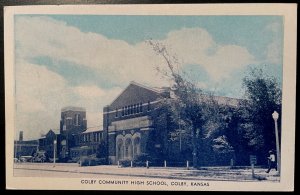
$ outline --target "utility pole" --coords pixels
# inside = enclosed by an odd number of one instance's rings
[[[181,124],[180,116],[179,114],[179,140],[180,138],[179,142],[180,141],[179,145],[180,149],[180,153],[181,155],[182,145],[182,140],[181,135],[182,137],[181,132],[181,127],[180,122]]]
[[[54,154],[53,155],[54,159],[53,160],[54,164],[53,167],[55,167],[56,159],[56,147],[57,141],[55,138],[53,145],[54,143],[53,148]]]
[[[280,159],[280,152],[279,141],[278,128],[277,121],[279,117],[279,115],[275,110],[272,115],[273,119],[274,119],[275,127],[276,144],[277,160],[277,168],[279,175],[280,173],[281,164]]]

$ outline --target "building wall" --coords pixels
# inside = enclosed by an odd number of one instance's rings
[[[103,124],[104,134],[108,147],[109,162],[112,164],[116,164],[120,160],[131,160],[142,154],[147,154],[150,152],[148,147],[149,141],[149,135],[156,130],[155,126],[155,122],[157,115],[157,110],[163,98],[169,97],[168,93],[163,93],[131,83],[112,103],[103,109]]]
[[[48,157],[50,158],[54,158],[54,151],[57,159],[61,157],[62,143],[62,138],[60,134],[56,134],[51,130],[49,130],[49,131],[45,136],[44,138],[40,138],[39,141],[39,150],[41,151],[45,151]],[[56,144],[54,144],[54,142],[56,139]]]
[[[98,130],[100,131],[91,132],[87,132],[81,133],[74,135],[75,143],[70,149],[70,157],[75,161],[76,161],[81,157],[79,156],[92,155],[97,156],[97,155],[100,145],[103,141],[103,131]]]
[[[70,133],[74,133],[83,132],[87,127],[86,113],[85,109],[78,107],[65,107],[67,108],[63,108],[61,114],[60,126],[60,130],[61,134]]]
[[[66,160],[69,158],[70,152],[70,148],[74,147],[76,143],[75,139],[73,135],[79,134],[87,129],[86,111],[84,108],[78,107],[63,107],[61,111],[60,129],[61,141],[59,153],[61,158]]]
[[[30,156],[38,150],[38,140],[32,140],[28,141],[15,141],[14,144],[14,156],[15,158],[19,158],[21,156]]]

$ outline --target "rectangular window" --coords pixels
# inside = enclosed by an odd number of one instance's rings
[[[124,107],[122,107],[122,116],[124,116]]]
[[[136,104],[134,104],[133,107],[133,114],[136,114]]]
[[[128,115],[132,114],[131,113],[131,106],[129,104],[128,109]]]
[[[75,125],[78,126],[80,125],[80,122],[79,118],[80,118],[79,114],[76,114],[75,117]]]
[[[115,113],[116,111],[115,116],[117,119],[118,115],[118,109],[116,107],[116,109]]]
[[[141,104],[140,102],[140,112],[143,112],[142,102]]]

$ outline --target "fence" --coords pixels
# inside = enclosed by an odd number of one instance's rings
[[[148,167],[146,168],[153,167],[166,167],[164,168],[171,167],[184,167],[188,169],[193,165],[191,161],[166,161],[168,160],[160,161],[135,161],[127,160],[123,160],[117,162],[118,167]]]

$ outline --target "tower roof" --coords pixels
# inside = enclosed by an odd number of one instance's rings
[[[67,107],[63,107],[61,110],[61,112],[70,111],[84,111],[85,113],[86,109],[82,107],[68,106]]]

